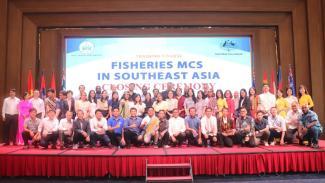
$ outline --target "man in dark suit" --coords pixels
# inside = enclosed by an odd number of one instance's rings
[[[218,135],[220,146],[222,147],[226,146],[227,147],[232,147],[233,145],[233,141],[236,130],[235,130],[233,121],[232,119],[228,117],[228,112],[229,112],[227,108],[223,108],[222,111],[222,117],[221,117],[217,120],[218,126]]]
[[[82,110],[78,110],[77,113],[77,118],[73,123],[73,129],[74,133],[73,140],[73,149],[78,149],[79,145],[80,145],[81,148],[85,143],[89,143],[90,141],[90,134],[91,132],[90,125],[89,121],[88,121],[83,118],[84,114]]]

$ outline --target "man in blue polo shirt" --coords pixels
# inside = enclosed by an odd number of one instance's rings
[[[186,136],[186,137],[188,140],[188,146],[193,145],[202,145],[201,131],[200,124],[201,126],[200,120],[196,115],[196,109],[195,107],[191,107],[189,110],[189,115],[185,117],[186,132],[185,130]]]
[[[123,126],[124,128],[124,120],[120,115],[119,109],[118,108],[114,108],[112,112],[113,114],[113,116],[112,117],[108,119],[107,124],[108,127],[107,134],[111,140],[112,144],[118,147],[123,147],[125,146],[124,131]]]
[[[299,131],[300,144],[302,144],[302,141],[307,140],[308,140],[308,144],[313,148],[319,148],[318,141],[318,140],[321,135],[323,131],[323,128],[320,123],[318,117],[316,113],[310,110],[307,104],[301,106],[303,114],[301,116],[299,120],[301,125]]]
[[[130,148],[132,142],[135,146],[137,146],[141,145],[140,133],[141,131],[140,126],[143,118],[137,117],[137,109],[135,108],[131,108],[130,110],[130,114],[131,116],[129,118],[125,119],[124,128],[124,138],[126,143],[126,147],[129,148]]]

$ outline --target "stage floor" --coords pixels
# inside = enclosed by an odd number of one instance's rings
[[[118,177],[145,176],[145,161],[147,160],[151,163],[182,163],[187,162],[191,159],[194,175],[216,175],[239,174],[254,174],[267,173],[290,172],[318,172],[325,171],[325,141],[320,141],[320,149],[315,149],[297,145],[271,146],[267,147],[261,146],[254,148],[235,146],[231,148],[209,147],[180,147],[162,148],[144,147],[127,149],[107,148],[86,148],[75,150],[70,149],[60,150],[46,149],[48,150],[31,148],[26,150],[21,146],[4,146],[0,147],[0,176],[104,176],[109,174]]]

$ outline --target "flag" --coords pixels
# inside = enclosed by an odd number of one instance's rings
[[[61,84],[61,88],[62,90],[66,90],[66,82],[65,73],[63,70]]]
[[[51,88],[55,91],[53,92],[56,93],[56,86],[55,75],[53,71],[52,73],[51,81],[50,88]]]
[[[256,88],[256,81],[255,72],[253,68],[252,75],[252,87]]]
[[[41,87],[40,85],[41,98],[43,98],[43,100],[46,96],[46,84],[45,79],[44,72],[42,72],[41,79]]]
[[[264,69],[263,78],[263,85],[266,84],[268,84],[267,75],[265,70]]]
[[[282,73],[281,64],[278,68],[277,78],[278,88],[280,90],[282,90],[283,86],[282,88]]]
[[[34,95],[33,94],[34,89],[33,82],[32,70],[30,68],[28,74],[27,86],[27,90],[30,96]]]
[[[270,90],[271,93],[274,94],[276,93],[276,87],[275,80],[274,71],[272,71],[271,79]]]
[[[296,92],[294,79],[292,69],[291,64],[289,64],[289,68],[288,79],[288,88],[291,88],[292,90],[293,95],[296,96]]]

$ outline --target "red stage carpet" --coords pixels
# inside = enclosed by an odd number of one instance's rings
[[[147,148],[143,147],[139,148],[123,149],[107,148],[68,150],[52,150],[32,149],[24,150],[21,146],[9,147],[0,147],[0,176],[104,176],[109,174],[113,176],[121,177],[140,176],[145,176],[145,160],[147,159],[149,163],[182,163],[187,162],[191,159],[194,175],[217,175],[240,174],[278,173],[283,172],[316,172],[325,171],[325,141],[320,141],[321,148],[316,150],[310,148],[293,145],[269,147],[262,146],[255,148],[240,147],[226,148],[215,147],[211,148],[188,147],[163,149],[165,148],[155,149],[151,147]]]

